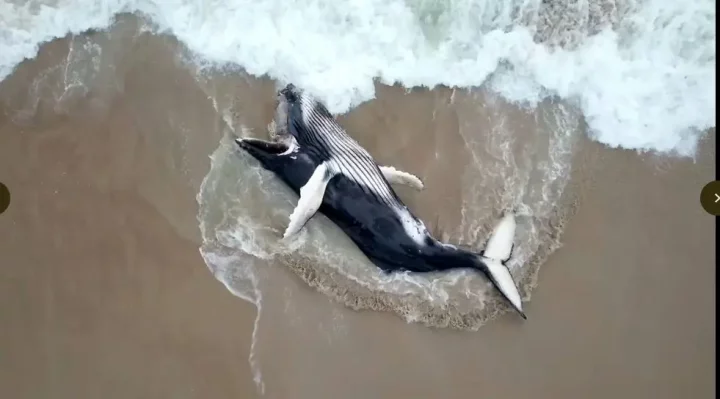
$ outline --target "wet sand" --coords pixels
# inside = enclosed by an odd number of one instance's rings
[[[273,112],[272,81],[213,75],[204,89],[178,61],[173,40],[142,35],[112,46],[113,83],[99,75],[90,91],[66,94],[62,71],[46,72],[68,56],[68,39],[45,44],[36,60],[28,61],[0,86],[0,180],[11,189],[12,205],[0,218],[0,311],[0,396],[15,398],[186,398],[259,398],[248,359],[256,312],[254,306],[233,296],[212,276],[200,255],[196,195],[225,126],[205,91],[210,86],[216,98],[232,98],[245,125],[262,128]],[[699,190],[714,177],[714,132],[703,143],[697,163],[606,148],[581,138],[573,183],[578,202],[560,238],[562,246],[542,265],[524,323],[509,313],[471,333],[407,323],[389,312],[353,311],[313,289],[285,267],[268,267],[261,288],[264,296],[254,360],[261,371],[265,397],[276,398],[608,398],[703,398],[715,395],[714,219],[699,207]],[[453,118],[439,119],[431,130],[407,115],[409,110],[423,111],[448,92],[422,90],[406,95],[396,88],[380,89],[377,103],[352,112],[345,122],[360,130],[365,119],[384,117],[400,137],[389,146],[382,131],[358,138],[379,159],[414,171],[429,183],[423,193],[397,190],[434,229],[449,230],[457,220],[429,221],[437,201],[457,201],[457,193],[437,186],[464,161],[462,157],[437,165],[414,157],[442,144],[449,153],[462,147]],[[408,139],[420,131],[424,140]]]

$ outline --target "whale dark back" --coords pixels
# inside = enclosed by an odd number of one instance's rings
[[[328,184],[319,211],[327,217],[341,229],[375,265],[386,271],[408,270],[418,272],[426,272],[456,268],[460,266],[458,257],[463,255],[466,251],[458,250],[450,251],[429,237],[424,246],[419,246],[406,233],[402,223],[394,210],[367,193],[356,183],[342,175],[335,175]],[[259,156],[248,150],[261,164],[264,168],[274,173],[298,195],[314,171],[318,164],[308,153],[301,149],[290,156]],[[468,252],[468,267],[472,267],[472,254]]]

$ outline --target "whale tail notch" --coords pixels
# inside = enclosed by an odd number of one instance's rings
[[[509,259],[513,249],[515,231],[516,227],[515,216],[513,212],[508,212],[498,224],[493,231],[482,254],[479,256],[480,268],[489,278],[493,284],[510,303],[517,312],[525,319],[527,318],[522,308],[522,300],[516,284],[505,262]]]

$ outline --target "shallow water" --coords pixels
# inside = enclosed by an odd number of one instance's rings
[[[425,180],[426,189],[420,192],[403,189],[401,195],[438,236],[451,243],[482,249],[492,227],[506,210],[517,209],[519,214],[516,247],[508,265],[515,274],[525,298],[529,299],[539,265],[557,247],[563,221],[572,211],[572,193],[563,192],[570,178],[574,144],[581,133],[578,116],[561,103],[550,103],[533,111],[519,109],[487,94],[446,90],[437,92],[432,99],[405,109],[398,107],[391,121],[384,120],[381,113],[386,104],[422,94],[388,88],[374,103],[360,107],[341,119],[351,134],[373,154],[378,162],[411,171]],[[372,265],[342,232],[323,217],[314,218],[300,236],[288,243],[279,239],[298,198],[270,173],[262,170],[252,158],[236,151],[229,134],[212,156],[211,169],[198,194],[199,216],[203,240],[202,252],[215,275],[242,297],[252,300],[257,272],[248,259],[255,258],[287,265],[314,287],[355,309],[391,310],[410,321],[419,321],[432,326],[452,326],[465,329],[476,329],[505,306],[483,277],[468,271],[422,275],[401,273],[388,275]],[[233,125],[233,115],[242,121],[243,109],[232,110],[234,105],[214,101],[225,116],[233,135],[268,137],[263,126]],[[430,171],[429,162],[437,165]]]

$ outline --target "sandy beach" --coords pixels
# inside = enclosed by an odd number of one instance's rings
[[[9,187],[13,203],[0,217],[0,396],[6,398],[516,398],[710,398],[715,396],[715,220],[699,206],[700,189],[715,176],[715,131],[705,135],[696,160],[610,148],[586,138],[581,127],[572,143],[571,172],[554,209],[548,209],[547,234],[560,248],[534,251],[538,273],[526,277],[528,321],[506,312],[473,331],[409,323],[393,311],[353,310],[331,292],[321,292],[284,263],[264,260],[256,288],[262,295],[262,310],[232,294],[213,274],[198,250],[204,242],[198,224],[198,193],[230,123],[247,127],[260,138],[274,111],[275,81],[216,71],[199,80],[177,55],[178,44],[172,37],[141,34],[110,40],[96,34],[59,39],[43,45],[37,58],[23,62],[0,86],[0,181]],[[479,126],[490,126],[501,116],[514,135],[517,167],[543,161],[542,151],[524,156],[539,145],[533,139],[538,114],[499,103],[490,96],[462,94],[446,88],[406,90],[377,84],[377,98],[340,117],[341,123],[382,163],[395,165],[420,176],[427,187],[422,193],[399,187],[398,193],[438,236],[472,245],[474,237],[462,213],[468,167],[473,161],[463,127],[478,103],[496,104],[472,116]],[[68,85],[67,64],[70,52],[90,37],[104,45],[101,65],[83,78],[87,85]],[[500,210],[488,206],[504,201],[503,191],[489,192],[474,211],[487,216],[476,225],[480,237]],[[113,34],[138,28],[130,18],[114,26]],[[252,184],[230,176],[235,188]],[[284,219],[274,215],[273,228],[283,227]],[[503,178],[496,177],[481,183],[490,188]],[[264,208],[261,201],[246,206]]]

